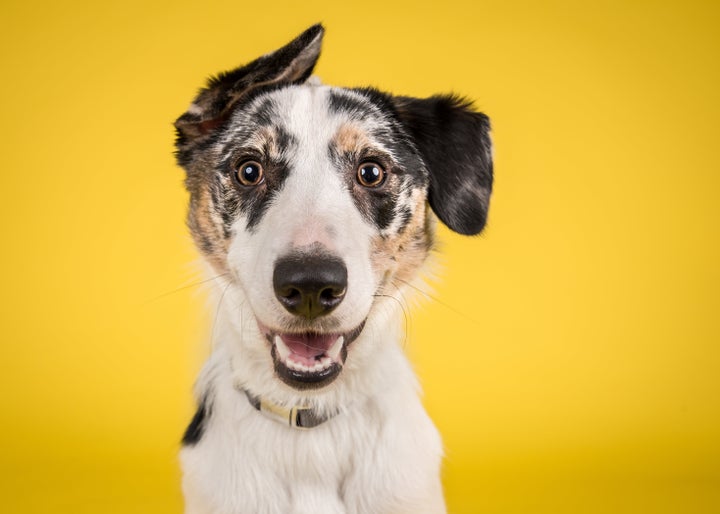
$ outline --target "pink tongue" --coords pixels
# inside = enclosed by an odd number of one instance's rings
[[[337,339],[338,335],[300,334],[292,334],[290,335],[280,335],[283,341],[293,354],[304,358],[313,360],[317,357],[322,355],[328,351],[328,350]]]

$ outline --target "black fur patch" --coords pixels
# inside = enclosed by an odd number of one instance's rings
[[[395,109],[391,96],[374,88],[366,87],[364,88],[350,88],[342,90],[336,90],[331,92],[329,107],[331,112],[340,113],[346,113],[352,116],[358,114],[365,115],[373,111],[377,113],[388,114],[393,113]],[[355,95],[345,93],[342,91],[349,91],[355,93]]]
[[[390,226],[395,217],[395,209],[398,196],[394,190],[386,193],[372,190],[370,190],[368,196],[370,200],[372,209],[370,213],[376,226],[381,230],[384,230]]]
[[[241,210],[246,213],[247,217],[246,227],[250,232],[254,229],[260,221],[275,197],[281,190],[288,175],[288,168],[286,163],[282,162],[278,162],[273,165],[272,169],[267,172],[264,188],[258,190],[244,195],[241,200]]]
[[[398,209],[398,213],[397,214],[399,218],[400,222],[399,232],[403,232],[411,220],[413,212],[407,205]]]
[[[485,115],[471,110],[470,102],[454,96],[436,96],[426,99],[396,97],[397,112],[414,139],[430,172],[429,204],[440,219],[451,229],[462,234],[471,235],[479,233],[485,226],[493,180],[493,165],[492,161],[489,118]]]
[[[282,189],[289,172],[289,164],[283,157],[296,142],[295,138],[279,125],[262,126],[253,124],[249,127],[244,127],[244,132],[227,145],[223,152],[230,156],[221,163],[216,175],[216,187],[220,188],[222,201],[217,207],[221,214],[228,237],[230,228],[242,211],[247,217],[246,227],[250,232],[259,223],[276,195]],[[253,187],[244,186],[238,183],[234,176],[238,167],[244,160],[255,160],[263,166],[264,179],[262,183]],[[266,130],[272,134],[273,141],[262,141],[259,147],[244,146],[244,142],[251,134]],[[254,118],[254,111],[248,118]],[[273,151],[272,147],[277,147],[277,152]]]
[[[338,90],[334,90],[329,92],[328,107],[331,113],[338,114],[344,114],[351,118],[359,117],[363,117],[371,114],[373,106],[369,99],[359,98],[353,95],[345,94]]]
[[[237,218],[238,213],[240,206],[240,201],[235,194],[226,194],[222,195],[222,203],[217,204],[216,208],[219,212],[223,223],[223,236],[228,240],[232,235],[232,226]]]
[[[201,401],[196,411],[182,438],[182,444],[185,446],[192,446],[196,444],[201,440],[206,428],[208,420],[211,415],[212,406],[207,397],[204,397]]]
[[[279,125],[274,125],[273,130],[275,134],[276,143],[281,149],[286,150],[288,149],[297,142],[296,138]]]

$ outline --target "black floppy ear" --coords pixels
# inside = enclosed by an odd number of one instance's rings
[[[442,222],[455,232],[467,235],[479,234],[486,223],[493,178],[492,145],[489,134],[490,128],[489,118],[485,115],[472,110],[470,102],[455,96],[447,95],[420,99],[408,97],[395,97],[395,105],[401,121],[412,137],[428,169],[430,177],[429,196],[430,206]]]
[[[186,113],[179,117],[175,122],[178,138],[177,145],[181,148],[207,135],[226,121],[239,101],[249,93],[261,87],[285,84],[296,84],[304,82],[310,75],[319,57],[324,29],[320,24],[315,24],[285,46],[232,71],[222,73],[208,81],[207,86],[201,90]]]

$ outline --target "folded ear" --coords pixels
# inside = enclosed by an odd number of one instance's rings
[[[492,145],[489,134],[490,128],[489,118],[485,115],[472,110],[470,102],[458,97],[447,95],[420,99],[408,97],[394,97],[395,105],[402,122],[412,137],[429,171],[430,181],[428,197],[430,206],[442,222],[455,232],[467,235],[479,234],[486,223],[493,178]]]
[[[237,103],[250,92],[260,87],[277,85],[302,83],[310,76],[319,56],[324,29],[320,24],[315,24],[285,46],[246,65],[209,79],[206,87],[200,91],[186,113],[179,117],[175,123],[178,136],[177,146],[181,147],[209,134],[229,117]]]

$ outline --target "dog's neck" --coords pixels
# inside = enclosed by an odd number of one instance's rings
[[[318,412],[311,407],[305,406],[297,406],[289,408],[255,396],[246,390],[241,391],[246,395],[248,400],[253,407],[268,418],[279,423],[293,428],[302,430],[315,428],[336,416],[341,411],[331,414]]]

